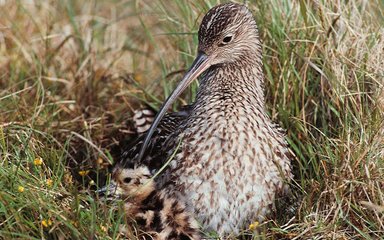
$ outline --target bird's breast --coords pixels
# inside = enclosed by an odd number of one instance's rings
[[[230,229],[236,229],[248,219],[255,216],[249,216],[249,209],[254,209],[253,214],[264,216],[268,205],[272,200],[277,188],[283,184],[283,178],[276,163],[271,160],[275,157],[273,152],[278,145],[274,139],[275,135],[269,121],[256,108],[231,105],[225,105],[231,107],[220,105],[204,109],[200,112],[192,113],[180,135],[181,147],[175,159],[177,167],[172,170],[175,187],[192,206],[191,208],[196,212],[198,216],[202,216],[201,221],[214,229],[220,229],[220,225],[226,222],[226,231]]]

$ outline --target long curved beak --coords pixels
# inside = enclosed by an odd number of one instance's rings
[[[110,184],[103,187],[95,191],[95,193],[102,197],[109,197],[116,194],[117,186],[117,184],[115,182],[111,181]]]
[[[205,53],[199,52],[192,65],[183,78],[179,83],[176,88],[162,105],[146,135],[144,142],[142,146],[137,160],[140,162],[143,157],[144,153],[149,142],[156,128],[168,109],[171,105],[189,85],[195,79],[202,73],[211,66],[209,58]]]

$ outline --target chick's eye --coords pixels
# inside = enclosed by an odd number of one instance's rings
[[[231,42],[232,38],[232,36],[228,36],[224,37],[222,41],[224,43],[222,44],[226,44],[230,42]]]
[[[128,178],[124,178],[123,181],[125,183],[130,183],[132,179],[133,178],[126,177]]]

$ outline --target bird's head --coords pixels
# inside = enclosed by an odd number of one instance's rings
[[[206,63],[208,67],[213,65],[238,62],[242,62],[245,60],[252,60],[257,54],[259,57],[261,50],[257,26],[252,14],[246,6],[233,3],[228,3],[219,5],[213,8],[204,16],[198,32],[199,43],[198,48],[199,55],[205,55],[206,59]]]
[[[125,168],[122,164],[117,164],[114,168],[111,177],[111,181],[109,185],[99,190],[99,193],[103,193],[107,192],[106,195],[111,196],[120,197],[124,199],[128,199],[133,202],[140,202],[152,193],[155,189],[155,183],[149,170],[146,166],[140,166],[133,168]]]

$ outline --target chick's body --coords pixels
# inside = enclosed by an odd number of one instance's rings
[[[150,239],[162,240],[183,239],[187,240],[192,239],[200,239],[199,228],[198,224],[191,214],[187,211],[184,203],[176,198],[169,195],[165,189],[157,191],[152,176],[147,167],[143,166],[131,169],[127,168],[122,168],[121,165],[116,165],[112,174],[112,180],[115,187],[113,193],[124,199],[124,208],[128,222],[135,221],[140,229],[144,232],[141,236]]]

